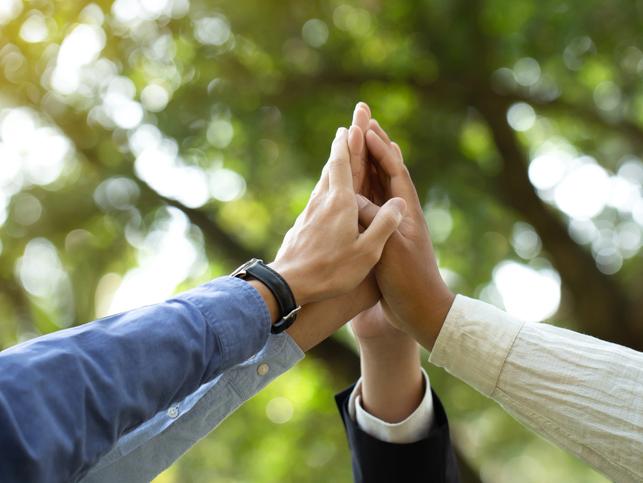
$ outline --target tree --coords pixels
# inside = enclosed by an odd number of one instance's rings
[[[253,255],[270,259],[290,223],[301,209],[327,155],[329,140],[337,126],[348,124],[353,103],[362,99],[401,145],[427,211],[441,265],[449,270],[455,291],[493,298],[492,272],[503,261],[512,260],[535,270],[554,268],[562,282],[562,302],[554,319],[585,333],[643,350],[641,231],[643,219],[641,147],[643,143],[643,56],[640,29],[643,13],[640,2],[552,2],[485,0],[384,2],[369,0],[347,2],[173,1],[155,3],[119,0],[70,4],[9,2],[0,15],[0,61],[3,67],[0,125],[0,217],[1,221],[0,308],[4,322],[0,337],[5,348],[25,337],[93,319],[109,306],[122,308],[142,300],[124,297],[125,289],[145,284],[145,270],[155,268],[154,249],[160,240],[183,240],[158,252],[176,261],[148,297],[161,297],[221,273]],[[499,464],[508,454],[542,455],[552,451],[500,416],[494,406],[433,369],[431,375],[452,410],[457,443],[469,464],[486,479],[507,480],[508,468],[527,468],[528,461]],[[346,382],[355,374],[356,355],[340,336],[319,347],[316,358]],[[581,481],[596,477],[557,453],[561,475]],[[497,437],[473,436],[487,419],[499,418]],[[527,233],[531,249],[521,251],[519,239]]]

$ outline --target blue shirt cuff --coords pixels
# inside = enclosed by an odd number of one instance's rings
[[[225,276],[213,280],[183,294],[178,297],[194,305],[203,315],[207,323],[218,335],[218,341],[222,358],[221,365],[227,367],[240,363],[255,354],[266,342],[271,324],[271,318],[266,303],[254,287],[242,279],[235,277]],[[236,303],[230,303],[230,296],[237,298]]]

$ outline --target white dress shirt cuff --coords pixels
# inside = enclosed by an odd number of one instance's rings
[[[437,339],[429,359],[431,363],[444,368],[450,373],[472,386],[485,395],[491,396],[495,389],[504,364],[514,342],[524,323],[513,318],[503,311],[489,304],[460,295],[457,295]]]
[[[348,408],[351,417],[363,431],[373,437],[385,442],[399,444],[412,443],[424,439],[429,433],[434,420],[434,414],[433,401],[429,378],[426,372],[422,369],[425,385],[425,394],[417,409],[403,421],[396,423],[388,423],[368,413],[361,404],[361,394],[362,380],[359,380],[350,396]]]

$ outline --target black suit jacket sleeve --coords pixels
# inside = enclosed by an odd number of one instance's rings
[[[354,482],[359,483],[412,483],[416,482],[447,483],[459,482],[457,463],[451,443],[447,417],[439,398],[432,392],[435,416],[433,426],[425,439],[409,444],[397,444],[384,442],[369,435],[360,429],[355,421],[351,419],[348,409],[349,398],[354,386],[336,395],[336,402],[343,421],[351,451]]]

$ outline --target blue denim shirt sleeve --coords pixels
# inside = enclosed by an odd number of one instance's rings
[[[0,451],[2,458],[0,481],[41,482],[62,482],[77,481],[129,430],[137,427],[174,403],[183,399],[226,370],[249,358],[264,345],[269,333],[270,316],[263,300],[255,289],[241,279],[222,277],[160,304],[146,307],[38,338],[0,352]]]
[[[121,438],[113,449],[94,466],[82,481],[86,483],[137,483],[148,482],[168,467],[199,440],[213,430],[230,414],[274,379],[289,369],[305,356],[289,334],[283,333],[276,335],[271,334],[262,350],[241,364],[228,369],[211,381],[204,384],[196,391],[166,410],[159,413]]]

